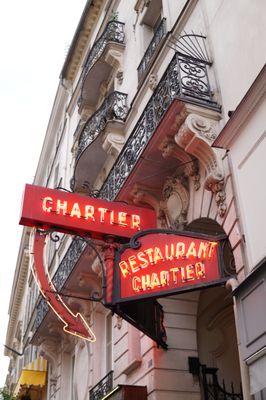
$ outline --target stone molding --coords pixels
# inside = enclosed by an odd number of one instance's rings
[[[114,74],[115,76],[119,75],[119,83],[121,84],[123,81],[123,70],[124,72],[123,63],[123,54],[124,46],[120,44],[116,43],[108,43],[108,44],[105,51],[104,60],[106,63],[110,65],[115,73]]]
[[[218,135],[218,130],[217,121],[202,116],[194,113],[190,113],[180,127],[174,137],[176,144],[181,147],[184,151],[193,156],[198,160],[203,167],[205,171],[204,187],[215,195],[215,199],[220,217],[224,216],[227,209],[226,200],[226,196],[224,188],[224,174],[222,162],[222,155],[219,149],[215,149],[211,147],[212,143]]]
[[[60,346],[60,336],[57,338],[47,337],[43,338],[43,340],[40,344],[40,355],[46,359],[49,363],[51,367],[50,370],[50,374],[49,378],[50,384],[50,393],[51,397],[57,391],[58,369],[58,353]]]

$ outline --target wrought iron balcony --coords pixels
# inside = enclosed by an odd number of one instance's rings
[[[162,39],[163,39],[166,33],[166,20],[167,19],[163,18],[156,31],[139,65],[137,69],[138,73],[138,79],[139,83],[142,80],[146,73],[149,67],[154,56],[158,51],[162,43]]]
[[[113,200],[122,187],[125,181],[142,154],[142,152],[156,130],[156,129],[174,100],[179,99],[185,102],[201,105],[220,112],[220,107],[213,99],[213,94],[210,87],[207,71],[208,63],[190,56],[176,53],[139,119],[131,135],[128,139],[123,149],[110,172],[100,191],[100,197],[106,199]]]
[[[107,25],[105,30],[101,37],[96,41],[91,50],[85,63],[82,75],[82,80],[84,81],[89,71],[102,54],[106,46],[110,42],[114,42],[124,44],[125,35],[124,32],[124,23],[117,21],[110,21]]]
[[[77,237],[75,237],[69,247],[53,278],[52,281],[58,291],[60,291],[77,263],[87,245],[85,241]],[[37,306],[37,313],[35,323],[35,327],[37,331],[47,313],[49,311],[49,307],[45,299],[42,299]]]
[[[107,375],[92,388],[89,393],[90,397],[89,396],[90,400],[100,400],[110,392],[113,388],[113,371],[110,371]]]
[[[127,104],[126,106],[127,95],[121,92],[115,91],[108,96],[104,101],[102,105],[91,117],[87,122],[80,136],[78,147],[77,151],[76,160],[78,160],[81,154],[98,136],[105,128],[108,121],[116,120],[123,121],[127,114]]]

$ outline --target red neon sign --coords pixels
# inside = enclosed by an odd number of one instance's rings
[[[221,282],[222,275],[220,269],[221,260],[219,246],[219,242],[203,236],[189,236],[185,233],[175,234],[170,231],[163,233],[159,231],[158,233],[141,233],[135,237],[131,243],[131,247],[128,246],[119,252],[119,256],[117,258],[115,272],[118,291],[114,291],[114,302],[127,301],[144,297],[159,297],[173,292],[188,291],[194,289],[217,284]]]
[[[20,224],[32,227],[47,228],[63,232],[82,235],[88,233],[95,237],[106,235],[110,235],[129,238],[141,230],[156,227],[156,216],[153,210],[141,208],[117,202],[111,202],[103,200],[52,189],[27,184],[25,188],[23,205]]]

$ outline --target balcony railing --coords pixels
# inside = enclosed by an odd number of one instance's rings
[[[166,112],[174,99],[179,99],[183,101],[201,105],[215,110],[220,111],[218,104],[213,100],[207,72],[208,65],[204,61],[176,53],[148,103],[129,138],[109,174],[100,191],[100,197],[111,200],[115,198],[130,173],[140,157],[143,150],[151,138]]]
[[[82,75],[82,80],[84,81],[89,71],[95,63],[100,57],[104,50],[106,46],[109,42],[114,42],[123,44],[125,39],[124,28],[124,23],[117,21],[110,21],[107,25],[105,30],[99,39],[95,43],[92,48],[85,63]]]
[[[164,17],[155,32],[153,37],[137,69],[138,73],[138,81],[140,82],[144,76],[148,69],[154,56],[157,52],[159,49],[166,32],[166,20]]]
[[[83,151],[92,143],[105,128],[108,121],[114,120],[118,120],[123,121],[127,114],[127,107],[126,103],[127,95],[123,93],[115,91],[108,96],[104,101],[102,105],[91,117],[87,122],[82,132],[79,140],[77,152],[76,159],[78,159]]]
[[[89,393],[90,397],[89,396],[90,400],[100,400],[110,392],[113,388],[113,371],[110,371],[107,375],[92,388]]]
[[[60,291],[64,285],[70,274],[74,268],[80,257],[82,253],[87,245],[85,241],[77,237],[74,238],[67,251],[54,276],[52,281],[58,291]],[[44,297],[37,306],[37,313],[35,323],[36,331],[41,324],[49,309],[49,307]]]

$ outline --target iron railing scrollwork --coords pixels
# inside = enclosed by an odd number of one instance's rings
[[[117,21],[110,21],[107,25],[105,30],[99,39],[95,43],[92,48],[85,63],[84,68],[82,74],[82,80],[84,81],[89,71],[95,63],[100,57],[104,50],[108,42],[114,42],[123,44],[125,39],[124,28],[124,23]]]
[[[92,143],[105,128],[108,121],[114,120],[118,120],[122,121],[125,119],[128,110],[126,105],[127,95],[121,92],[115,91],[110,94],[104,101],[100,108],[90,117],[85,126],[80,136],[77,151],[76,160],[80,157],[81,153]]]
[[[35,322],[35,329],[37,330],[41,324],[44,318],[48,312],[49,311],[49,307],[47,302],[46,302],[44,298],[42,298],[38,304],[37,307],[37,312]]]
[[[234,385],[232,382],[231,385],[230,390],[226,389],[224,381],[221,387],[218,381],[217,374],[218,368],[209,368],[202,364],[202,381],[202,385],[204,400],[243,400],[243,395],[241,385],[239,392],[235,391]]]
[[[163,18],[154,34],[154,35],[137,69],[138,73],[138,81],[140,82],[144,76],[150,64],[152,59],[159,49],[160,45],[162,42],[162,40],[166,33],[166,20],[167,19]]]
[[[176,53],[169,65],[166,71],[145,108],[136,125],[109,174],[100,191],[100,197],[111,200],[114,199],[148,143],[150,139],[172,103],[173,100],[177,98],[185,102],[189,102],[197,104],[220,111],[218,104],[213,100],[207,73],[207,64],[200,60],[187,56]]]
[[[89,392],[89,396],[90,400],[100,400],[106,395],[113,389],[113,371],[110,371],[107,375],[94,386]]]
[[[213,94],[210,88],[210,86],[207,71],[207,67],[206,63],[186,56],[179,55],[178,58],[180,75],[180,86],[183,96],[186,96],[194,98],[195,96],[196,99],[200,97],[203,100],[209,101]]]
[[[87,245],[86,241],[76,236],[71,243],[66,253],[55,274],[52,281],[57,290],[60,291],[65,283],[70,274],[74,268],[80,257]],[[37,306],[37,313],[35,323],[35,328],[38,329],[47,313],[49,311],[49,307],[45,299],[43,297]]]
[[[212,368],[208,367],[204,364],[201,364],[197,357],[188,357],[189,372],[198,377],[200,384],[202,395],[203,400],[243,400],[243,396],[241,383],[239,387],[239,391],[236,391],[233,382],[231,382],[230,389],[226,388],[225,382],[223,381],[222,385],[219,384],[217,375],[218,371],[218,368]]]

